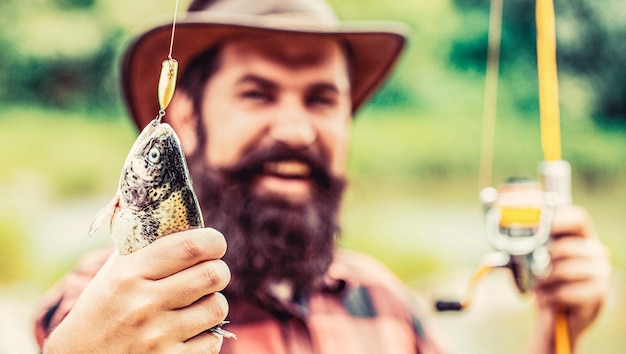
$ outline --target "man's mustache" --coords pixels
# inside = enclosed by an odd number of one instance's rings
[[[294,148],[282,143],[278,142],[269,147],[263,148],[252,146],[246,149],[235,165],[220,169],[220,172],[227,177],[244,182],[250,182],[257,176],[264,173],[265,167],[268,163],[284,161],[297,161],[307,165],[310,170],[310,178],[315,181],[319,187],[324,188],[329,186],[333,177],[330,168],[328,160],[323,153],[314,151],[311,147],[298,148]]]

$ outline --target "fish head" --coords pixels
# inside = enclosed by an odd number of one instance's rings
[[[188,173],[180,141],[171,126],[167,123],[153,122],[144,129],[135,142],[127,157],[123,168],[119,186],[120,202],[137,209],[143,209],[166,198],[174,191],[179,189],[189,180]]]

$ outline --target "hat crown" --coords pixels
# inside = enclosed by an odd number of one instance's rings
[[[211,13],[215,15],[224,15],[264,17],[280,18],[285,17],[292,17],[329,24],[337,24],[339,21],[332,8],[324,0],[271,0],[267,1],[251,0],[194,0],[188,7],[189,14],[193,16],[196,13],[202,12],[206,14]]]

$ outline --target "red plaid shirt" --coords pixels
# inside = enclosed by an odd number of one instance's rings
[[[232,323],[225,328],[237,334],[238,340],[225,340],[221,353],[229,354],[253,353],[258,354],[295,354],[306,353],[327,354],[436,353],[443,352],[428,331],[404,287],[396,277],[378,262],[366,256],[352,252],[339,251],[328,272],[327,286],[303,302],[277,302],[274,310],[241,300],[229,300],[230,310],[228,318]],[[53,328],[59,324],[72,307],[78,296],[109,255],[108,251],[89,254],[79,261],[77,269],[49,291],[44,298],[35,326],[35,335],[40,346]]]

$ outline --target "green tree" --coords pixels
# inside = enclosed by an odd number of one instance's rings
[[[119,27],[106,25],[95,7],[95,0],[57,0],[49,2],[33,1],[4,0],[0,6],[0,44],[3,49],[0,53],[0,100],[10,102],[25,104],[37,104],[47,107],[72,108],[104,108],[119,105],[116,85],[112,85],[111,77],[120,31]]]
[[[591,104],[589,111],[598,122],[626,123],[626,40],[626,13],[623,9],[623,0],[607,0],[600,2],[589,0],[555,0],[555,6],[557,29],[557,57],[560,76],[574,78],[587,85],[585,90]],[[501,79],[509,82],[517,109],[536,111],[538,105],[537,99],[536,60],[535,2],[527,0],[505,0],[504,4],[501,53]],[[490,1],[482,0],[453,0],[456,9],[460,12],[465,31],[459,32],[452,42],[449,53],[450,64],[457,69],[482,73],[485,69]],[[570,97],[562,97],[562,101],[567,101]]]

